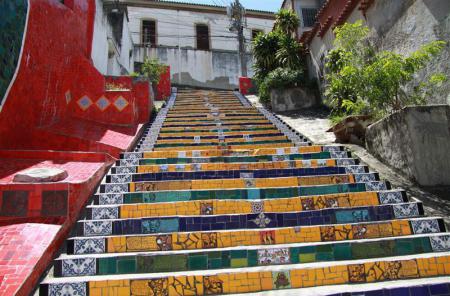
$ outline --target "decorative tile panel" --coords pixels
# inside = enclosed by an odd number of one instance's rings
[[[111,104],[109,100],[104,96],[102,96],[96,101],[96,105],[101,111],[105,111],[110,105]]]
[[[105,240],[102,238],[84,238],[82,239],[75,239],[74,242],[74,254],[85,254],[104,253],[105,251]]]
[[[403,218],[416,217],[420,215],[419,212],[418,204],[416,203],[406,203],[402,204],[394,204],[393,207],[395,218]]]
[[[82,97],[77,101],[78,106],[84,111],[88,109],[93,103],[91,99],[86,95]]]
[[[116,107],[119,112],[123,111],[129,104],[129,103],[126,99],[121,96],[119,96],[113,103],[115,107]]]
[[[430,239],[431,246],[433,250],[433,251],[437,252],[446,251],[450,251],[450,235],[443,235],[439,236],[431,236]]]
[[[88,236],[92,236],[111,235],[112,233],[112,222],[110,221],[84,221],[84,235]]]
[[[435,233],[441,232],[440,231],[440,227],[438,221],[439,220],[433,219],[431,220],[413,220],[410,222],[412,227],[413,231],[414,234]]]
[[[96,207],[92,208],[92,220],[111,219],[118,219],[119,217],[119,208],[117,207]]]
[[[51,296],[87,296],[87,284],[84,282],[76,282],[74,283],[63,283],[59,284],[55,283],[49,284],[48,291],[48,295]]]

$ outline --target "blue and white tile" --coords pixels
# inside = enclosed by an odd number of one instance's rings
[[[427,220],[413,220],[410,222],[413,229],[413,233],[415,234],[436,233],[440,232],[440,230],[439,223],[437,219],[429,219]]]
[[[112,221],[84,221],[83,224],[84,236],[88,236],[112,235]]]
[[[74,242],[74,254],[80,255],[81,254],[95,254],[104,253],[106,250],[105,238],[84,238],[82,239],[75,239]]]
[[[402,191],[395,191],[391,190],[393,191],[380,191],[378,194],[380,204],[392,204],[403,203],[404,201]]]
[[[355,182],[360,183],[365,183],[372,182],[376,181],[376,177],[375,174],[371,173],[365,173],[363,174],[354,174],[355,180]]]
[[[375,182],[371,182],[365,183],[366,191],[378,191],[387,190],[387,186],[385,182],[377,181]]]
[[[75,283],[53,283],[49,284],[48,289],[48,295],[51,296],[87,296],[87,284],[84,282],[77,282]]]
[[[128,174],[117,174],[115,175],[111,175],[111,183],[128,183],[132,182],[132,175]]]
[[[346,166],[346,173],[357,174],[364,174],[365,172],[365,166],[357,165],[353,165],[349,166]]]
[[[109,184],[105,184],[105,192],[108,193],[123,193],[128,192],[128,184],[112,183],[107,183]]]
[[[348,166],[355,165],[355,163],[356,163],[354,159],[350,158],[339,158],[341,159],[336,159],[336,162],[337,166]]]
[[[75,259],[62,259],[62,276],[66,277],[75,276],[91,276],[96,274],[96,258],[79,258]]]
[[[444,235],[440,236],[433,236],[429,237],[431,246],[433,250],[433,251],[437,252],[446,251],[450,251],[450,235]]]
[[[137,167],[133,166],[119,166],[117,167],[116,168],[116,174],[135,174],[137,171]]]
[[[123,194],[100,194],[99,197],[99,205],[108,205],[119,204],[123,204]]]
[[[420,215],[419,212],[418,204],[416,203],[405,203],[401,204],[396,204],[392,205],[395,218],[400,218],[417,217]]]
[[[111,219],[118,219],[119,217],[119,208],[117,207],[94,207],[90,210],[92,210],[92,220]]]
[[[341,147],[343,146],[324,146],[323,149],[324,152],[339,152],[341,151]]]

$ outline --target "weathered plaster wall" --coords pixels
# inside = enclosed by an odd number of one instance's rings
[[[130,27],[134,44],[141,44],[142,20],[150,19],[156,21],[156,28],[157,34],[156,38],[157,48],[149,48],[138,46],[135,52],[135,60],[142,63],[145,57],[156,57],[171,67],[172,82],[178,84],[199,87],[210,87],[224,89],[233,89],[238,87],[238,78],[241,72],[237,52],[238,44],[236,33],[228,31],[229,21],[227,16],[223,14],[164,9],[136,7],[129,6]],[[195,27],[197,23],[208,24],[210,31],[210,37],[211,51],[196,50],[196,34]],[[248,17],[248,26],[244,32],[246,40],[251,41],[251,29],[257,29],[267,32],[271,31],[273,26],[273,20]],[[253,77],[252,60],[248,56],[247,68],[249,77]],[[251,51],[250,44],[247,44],[247,51]]]
[[[160,47],[155,48],[142,48],[137,50],[137,60],[143,60],[144,56],[151,57],[157,57],[161,62],[170,66],[171,70],[171,80],[173,84],[201,87],[205,87],[223,89],[233,89],[238,88],[238,78],[240,75],[240,67],[237,53],[232,51],[221,51],[217,50],[205,51],[188,48]],[[247,54],[247,65],[249,77],[253,77],[252,61],[251,56]]]
[[[408,54],[416,50],[425,43],[435,40],[450,40],[450,6],[448,0],[376,0],[367,12],[366,17],[362,15],[361,10],[355,9],[348,18],[346,22],[353,22],[357,20],[363,20],[371,29],[372,39],[380,50],[392,50],[399,53]],[[311,52],[308,63],[311,77],[322,79],[323,58],[332,47],[334,36],[330,28],[323,37],[314,37],[310,45]],[[418,73],[417,79],[421,80],[431,73],[436,71],[445,73],[450,78],[450,66],[448,62],[450,55],[450,44],[447,45],[441,54],[432,61],[429,66]],[[450,79],[449,79],[437,93],[428,99],[429,104],[450,104]]]
[[[450,150],[450,106],[446,105],[435,105],[433,106],[407,107],[370,126],[367,130],[366,135],[366,144],[368,151],[385,163],[399,170],[413,180],[422,185],[430,186],[435,185],[450,185],[450,157],[448,153]]]
[[[112,25],[109,21],[106,12],[103,7],[103,0],[96,0],[96,8],[94,24],[94,37],[92,43],[92,47],[91,58],[96,68],[104,75],[124,75],[133,72],[134,68],[133,49],[133,42],[131,38],[131,34],[127,17],[125,12],[121,12],[122,16],[122,38],[118,41],[113,39]]]

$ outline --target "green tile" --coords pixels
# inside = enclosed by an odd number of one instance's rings
[[[98,273],[99,275],[114,274],[116,273],[116,262],[115,258],[99,258],[98,261]]]
[[[118,274],[135,273],[136,271],[136,259],[134,258],[119,258],[121,259],[117,260],[117,272]]]
[[[182,271],[187,269],[187,256],[185,255],[167,255],[163,256],[158,256],[154,258],[153,267],[154,268],[155,272]]]
[[[230,252],[232,260],[234,258],[247,258],[247,250],[231,250]]]
[[[352,259],[352,255],[351,248],[350,244],[344,243],[346,244],[336,244],[333,249],[334,253],[334,258],[337,260],[348,260]]]
[[[291,264],[293,264],[300,263],[299,258],[299,248],[297,247],[292,247],[294,248],[290,248],[290,260]]]
[[[315,253],[311,253],[307,254],[304,253],[302,254],[303,253],[299,254],[299,259],[300,263],[316,262],[315,261]]]
[[[332,252],[319,252],[317,253],[316,254],[316,261],[330,261],[334,260],[334,257]]]
[[[248,259],[246,258],[235,258],[231,259],[231,267],[235,268],[246,267],[248,266]]]
[[[254,266],[258,266],[258,251],[256,250],[248,250],[248,257],[247,255],[248,261],[248,266],[250,267]]]
[[[216,269],[227,268],[230,266],[223,266],[222,262],[223,261],[219,258],[215,259],[209,259],[208,262],[208,269]]]
[[[208,257],[205,255],[200,255],[196,256],[189,256],[188,260],[188,264],[189,270],[196,270],[207,269],[208,265]]]

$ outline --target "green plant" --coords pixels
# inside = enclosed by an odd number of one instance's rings
[[[379,118],[392,111],[398,110],[409,104],[423,104],[425,96],[446,79],[441,75],[432,75],[429,81],[422,82],[415,86],[412,94],[408,94],[403,90],[407,84],[413,81],[415,73],[427,65],[430,60],[441,51],[446,42],[436,41],[426,44],[418,50],[407,56],[387,51],[375,52],[374,48],[367,40],[369,29],[359,21],[352,24],[347,23],[335,29],[336,38],[334,42],[334,49],[327,54],[326,73],[327,84],[325,94],[328,103],[332,108],[332,116],[335,118],[340,116],[356,114],[369,114]]]
[[[294,38],[289,35],[283,35],[279,41],[279,47],[276,52],[275,57],[279,65],[289,68],[294,69],[301,69],[303,66],[303,60],[302,55],[303,49],[300,43]]]
[[[295,87],[301,85],[305,83],[304,78],[304,74],[302,70],[294,70],[287,68],[282,68],[280,67],[270,72],[267,76],[259,85],[258,92],[259,90],[260,101],[267,104],[270,100],[270,89],[280,89],[290,87]]]
[[[142,64],[141,71],[142,75],[143,75],[149,79],[149,81],[156,85],[157,84],[159,83],[160,78],[161,74],[165,71],[165,66],[156,59],[145,59],[144,63]]]
[[[137,72],[132,72],[128,75],[134,78],[137,77],[139,77],[141,74]]]
[[[285,34],[287,35],[291,35],[293,33],[298,29],[299,25],[299,18],[295,12],[295,11],[287,9],[281,9],[277,12],[274,26],[276,30],[280,30],[281,31]]]
[[[276,53],[280,46],[280,40],[283,36],[277,31],[273,31],[266,34],[258,34],[253,41],[253,54],[255,61],[254,66],[255,74],[255,78],[262,81],[268,73],[275,69],[279,66],[279,62],[276,58]]]

